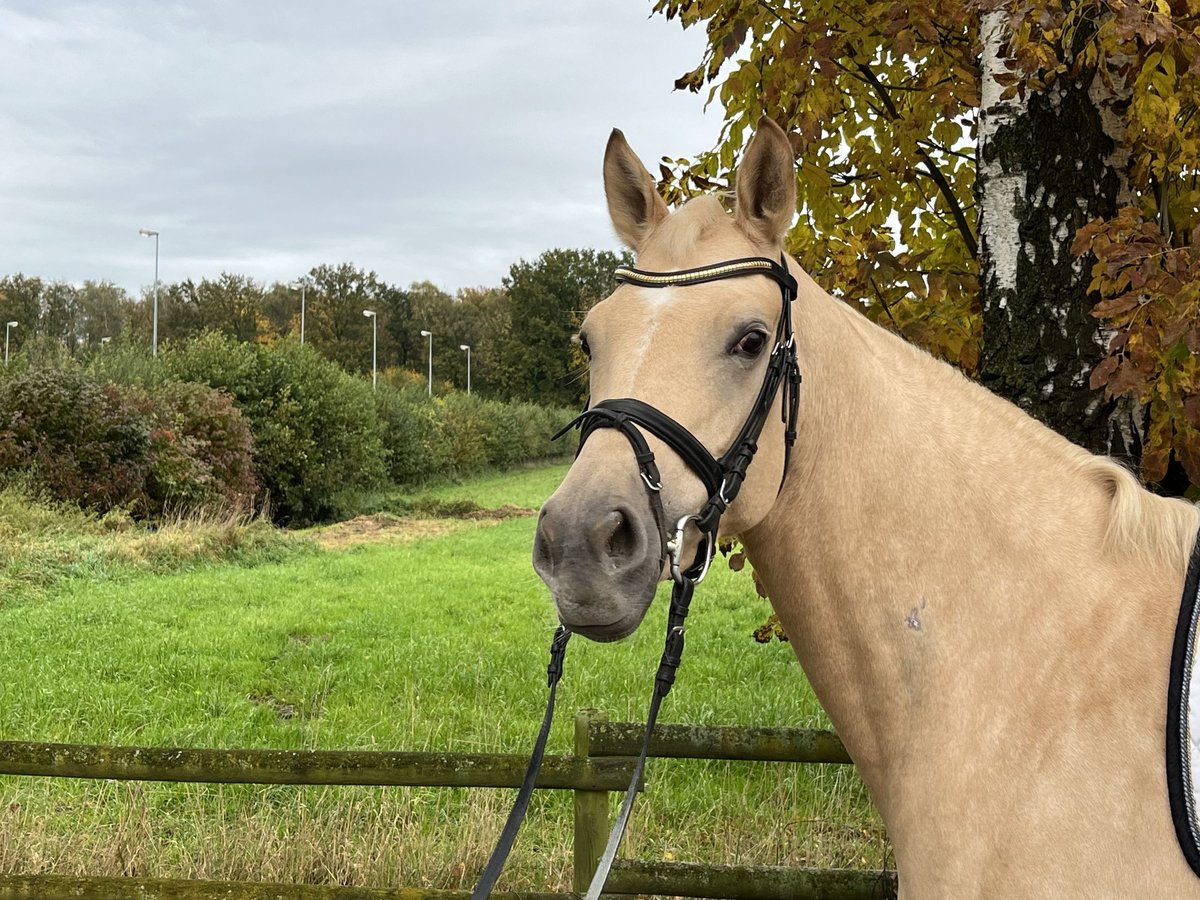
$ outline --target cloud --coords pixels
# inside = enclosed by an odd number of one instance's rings
[[[137,235],[139,226],[160,229],[163,279],[212,277],[227,269],[265,281],[294,278],[314,264],[352,261],[397,284],[427,279],[447,288],[498,283],[510,264],[556,246],[615,248],[601,193],[600,160],[609,129],[620,124],[647,162],[698,152],[715,144],[720,118],[703,114],[701,98],[672,92],[673,79],[700,61],[704,37],[649,14],[649,4],[543,0],[507,3],[281,2],[32,2],[0,6],[0,79],[8,86],[0,118],[0,191],[9,212],[0,223],[0,274],[18,271],[61,280],[109,279],[134,290],[152,280],[151,253]]]

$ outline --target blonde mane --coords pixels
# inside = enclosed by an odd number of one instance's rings
[[[1150,564],[1160,564],[1180,572],[1185,571],[1200,527],[1200,507],[1181,499],[1164,497],[1149,492],[1125,466],[1110,457],[1096,455],[1074,444],[1006,400],[994,394],[920,348],[878,328],[849,304],[838,304],[855,318],[855,329],[871,344],[871,335],[887,334],[884,343],[916,366],[895,365],[892,378],[907,368],[916,388],[933,396],[965,392],[964,402],[1001,421],[1009,437],[1026,442],[1031,450],[1047,457],[1068,477],[1076,476],[1108,497],[1108,514],[1101,551],[1106,554],[1127,555]]]
[[[1196,539],[1200,511],[1194,505],[1179,499],[1156,496],[1145,490],[1134,475],[1112,459],[1088,455],[1080,461],[1081,474],[1110,494],[1109,518],[1105,534],[1105,551],[1112,553],[1134,553],[1148,562],[1158,561],[1180,571],[1185,570]]]

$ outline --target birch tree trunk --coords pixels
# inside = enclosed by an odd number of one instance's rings
[[[1108,339],[1090,313],[1095,298],[1088,297],[1091,262],[1075,258],[1069,251],[1077,229],[1094,218],[1112,216],[1129,192],[1123,175],[1127,154],[1122,148],[1122,106],[1129,98],[1107,87],[1100,75],[1090,73],[1079,79],[1060,78],[1043,90],[1003,100],[997,75],[1007,71],[1006,12],[985,13],[981,21],[983,90],[978,133],[976,196],[978,211],[983,328],[980,380],[1068,438],[1091,450],[1135,462],[1140,453],[1139,412],[1088,387],[1090,372],[1103,356]]]

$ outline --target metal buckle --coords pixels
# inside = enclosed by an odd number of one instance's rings
[[[704,578],[709,570],[714,554],[714,536],[706,532],[701,532],[704,542],[702,546],[704,553],[704,564],[698,576],[692,579],[685,575],[682,569],[681,555],[683,551],[685,530],[688,523],[700,520],[697,514],[680,517],[677,523],[675,537],[667,543],[667,548],[670,555],[670,569],[673,579],[680,583],[686,579],[691,581],[693,585],[698,585]]]
[[[717,495],[725,508],[729,506],[732,501],[724,495],[730,484],[730,480],[734,473],[729,471],[724,477],[720,486],[719,487]]]
[[[653,483],[645,471],[640,471],[640,475],[649,490],[656,492],[660,492],[662,488],[661,480],[657,485]]]

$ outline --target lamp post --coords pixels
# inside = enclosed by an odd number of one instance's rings
[[[467,357],[467,394],[470,395],[471,391],[471,346],[464,344],[460,345],[460,350],[466,351]]]
[[[143,228],[138,233],[144,237],[153,237],[155,241],[155,266],[152,323],[152,355],[157,357],[158,312],[159,298],[159,231]]]
[[[432,339],[433,335],[431,331],[425,330],[421,330],[420,335],[428,338],[428,395],[432,396]]]
[[[372,325],[372,382],[373,390],[376,390],[377,374],[377,357],[376,352],[377,344],[376,340],[377,336],[377,312],[373,310],[363,310],[363,315],[371,319]]]
[[[7,368],[9,356],[9,338],[10,330],[18,326],[20,324],[16,321],[8,321],[5,326],[4,366]]]

